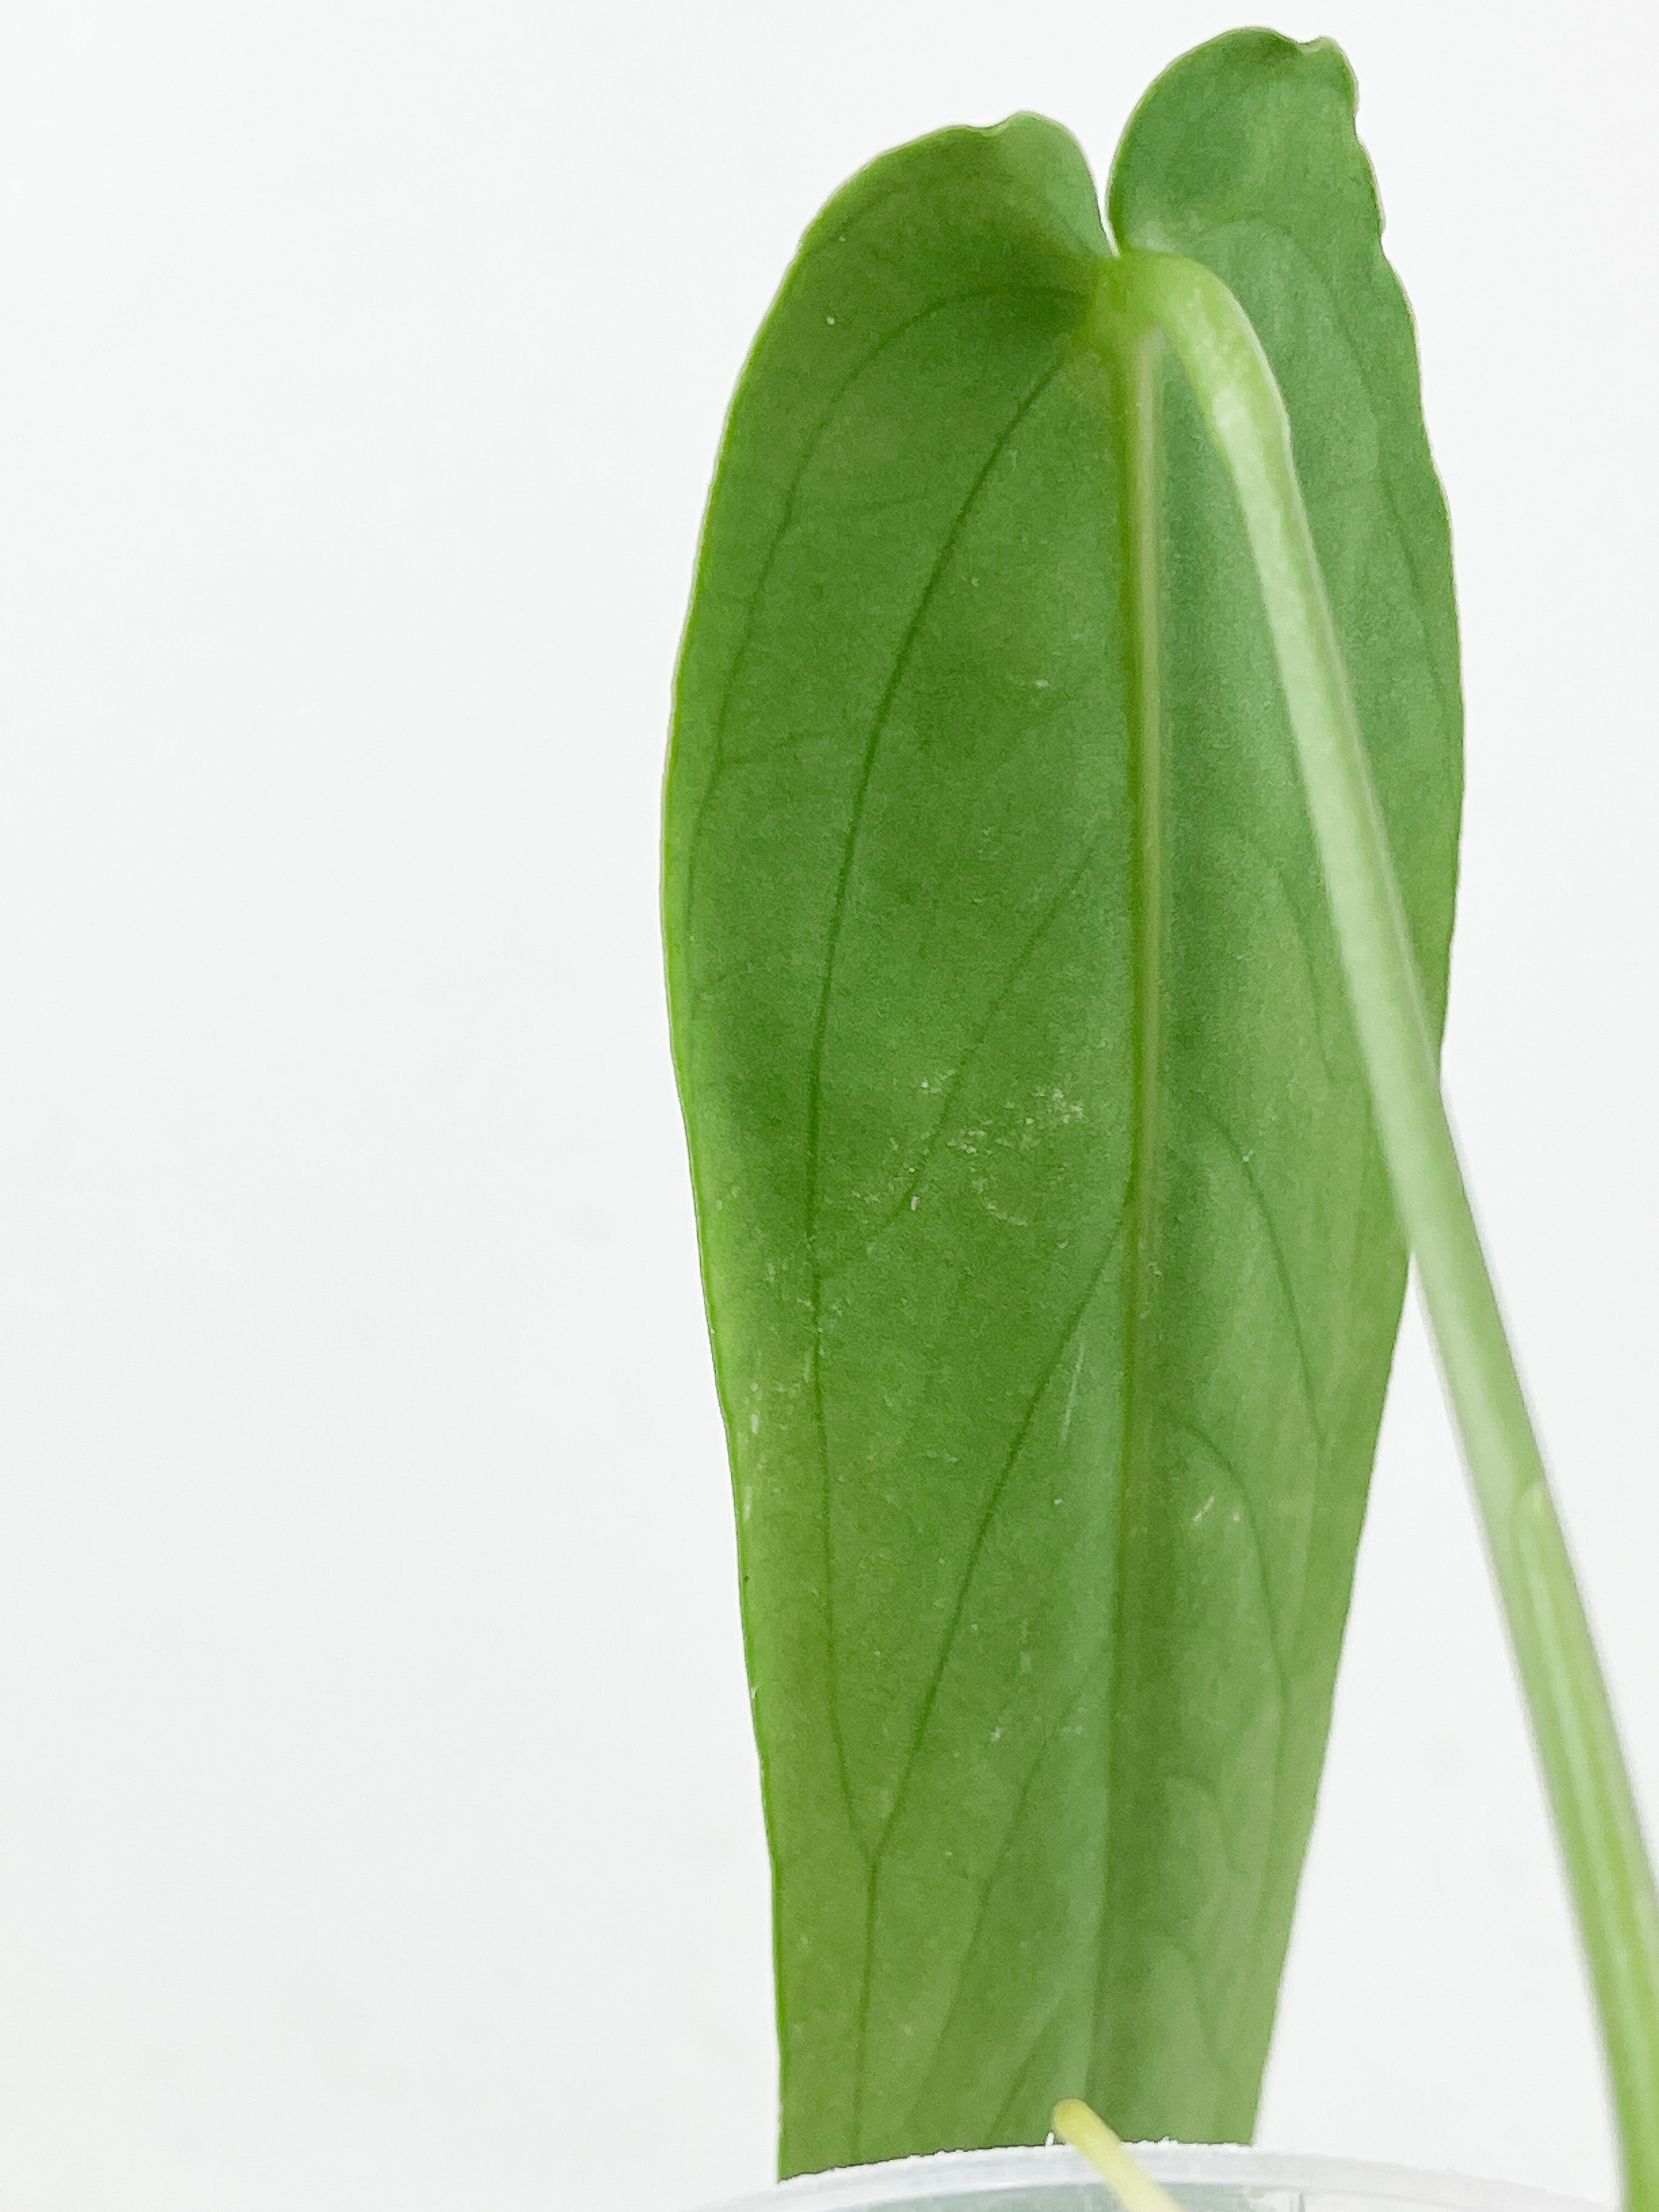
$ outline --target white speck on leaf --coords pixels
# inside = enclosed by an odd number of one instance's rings
[[[1086,1347],[1086,1342],[1079,1342],[1077,1357],[1073,1365],[1063,1413],[1060,1436],[1060,1444],[1063,1447],[1066,1441],[1075,1407]]]
[[[1193,1516],[1193,1525],[1196,1526],[1205,1516],[1216,1502],[1215,1493],[1212,1493]]]

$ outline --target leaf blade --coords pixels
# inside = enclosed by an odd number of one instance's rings
[[[1092,545],[1074,558],[1080,610],[1018,556],[1021,537],[1053,532],[1054,497],[1087,540],[1105,508],[1075,496],[1079,404],[1059,387],[1103,240],[1081,157],[1052,125],[927,141],[866,173],[813,228],[735,408],[708,541],[716,565],[689,631],[669,799],[668,919],[682,1082],[691,1112],[710,1299],[744,1542],[750,1644],[775,1864],[787,2166],[827,2163],[905,2125],[900,2112],[865,2113],[860,2045],[884,2052],[874,2094],[894,2106],[924,2092],[891,2056],[929,2045],[903,2026],[948,2035],[952,1980],[988,1898],[1007,1826],[1042,1781],[1008,1765],[1048,1723],[1046,1713],[968,1715],[993,1672],[951,1662],[975,1631],[972,1588],[1010,1578],[996,1524],[1039,1430],[1084,1438],[1091,1414],[1060,1358],[1114,1234],[1121,1169],[1080,1158],[1064,1179],[1092,1190],[1073,1243],[1031,1284],[1021,1343],[997,1357],[1005,1252],[1030,1231],[1023,1166],[1079,1152],[1083,1023],[1051,1006],[1051,1036],[1032,1050],[1034,985],[1060,964],[1092,966],[1103,933],[1085,903],[1101,870],[1099,727],[1111,720]],[[823,472],[801,477],[763,593],[742,601],[755,642],[737,681],[698,625],[710,604],[722,617],[731,501],[771,467],[792,471],[774,410],[845,331],[865,350],[799,441]],[[977,1842],[956,1820],[943,1902],[907,1903],[951,1784],[931,1747],[960,1730],[1008,1744],[981,1792]],[[989,1145],[1012,1036],[1024,1068],[1041,1144]],[[757,756],[708,801],[713,719],[747,714]],[[951,735],[961,700],[991,695],[940,798],[928,760]],[[916,1934],[928,1964],[919,1996],[894,1920]],[[1076,1640],[1056,1636],[1048,1663],[1031,1670],[1048,1696]],[[792,941],[768,958],[769,912],[783,907]],[[1031,2033],[1049,1996],[1016,2005],[1015,2033]],[[896,1501],[894,1468],[903,1457],[924,1476]],[[1007,924],[988,936],[972,921],[988,904]],[[949,410],[916,404],[956,377]],[[1030,749],[1062,716],[1068,741]],[[848,282],[844,242],[868,248]],[[837,671],[820,701],[811,670]],[[758,1185],[765,1201],[731,1223]]]
[[[1055,2094],[1082,2086],[1133,2135],[1248,2129],[1301,1855],[1403,1273],[1352,1055],[1259,611],[1177,391],[1170,410],[1165,612],[1204,623],[1224,664],[1171,639],[1169,975],[1156,1113],[1136,1089],[1139,993],[1133,546],[1124,527],[1129,380],[1079,342],[1106,252],[1080,155],[1056,126],[1023,118],[995,132],[948,132],[872,164],[810,232],[733,403],[682,665],[668,793],[665,908],[675,1033],[744,1558],[745,1624],[775,1868],[785,2171],[956,2143],[1040,2138]],[[1155,1255],[1130,1206],[1135,1148],[1157,1120]],[[1425,928],[1450,896],[1443,852],[1419,868]],[[1140,1356],[1160,1409],[1133,1446],[1130,1374]],[[1172,216],[1130,164],[1125,220]],[[1325,1394],[1343,1464],[1321,1485]]]
[[[1263,1607],[1254,1701],[1234,1654],[1232,1713],[1218,1733],[1215,1696],[1127,1697],[1116,1790],[1138,1849],[1116,1857],[1111,1913],[1122,2029],[1109,2020],[1099,2078],[1127,2128],[1226,2137],[1249,2134],[1315,1796],[1368,1477],[1405,1281],[1405,1255],[1375,1138],[1277,673],[1242,520],[1189,392],[1173,375],[1166,391],[1165,672],[1173,822],[1170,1087],[1181,1101],[1160,1248],[1171,1298],[1192,1315],[1214,1273],[1179,1220],[1181,1189],[1231,1177],[1205,1213],[1254,1217],[1235,1261],[1261,1284],[1253,1322],[1303,1415],[1298,1435],[1237,1365],[1233,1403],[1223,1403],[1195,1360],[1164,1376],[1164,1393],[1184,1408],[1190,1450],[1171,1444],[1147,1501],[1143,1563],[1127,1573],[1125,1674],[1157,1668],[1164,1640],[1203,1648],[1197,1618],[1146,1619],[1152,1593],[1176,1601],[1198,1572],[1176,1503],[1204,1461],[1190,1504],[1225,1496],[1224,1467],[1255,1469],[1254,1498],[1231,1510],[1266,1527]],[[1456,638],[1447,519],[1422,427],[1410,313],[1382,251],[1375,183],[1353,128],[1353,79],[1336,48],[1241,31],[1183,57],[1152,88],[1125,133],[1109,193],[1115,234],[1124,248],[1182,253],[1215,270],[1245,306],[1285,395],[1305,495],[1399,864],[1437,1025],[1443,1014],[1461,790]],[[1170,1953],[1167,1865],[1194,1856],[1203,1825],[1159,1802],[1159,1778],[1194,1770],[1230,1780],[1221,1816],[1232,1832],[1261,1838],[1259,1871],[1235,1870],[1214,1893],[1256,1905],[1221,1916],[1193,1900],[1184,1924],[1204,1931],[1183,1956]],[[1231,1028],[1273,1037],[1271,1066],[1227,1055]],[[1176,1352],[1216,1340],[1224,1316],[1169,1340]]]

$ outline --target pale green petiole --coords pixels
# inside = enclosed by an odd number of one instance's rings
[[[1095,2166],[1127,2212],[1181,2212],[1176,2198],[1139,2166],[1114,2130],[1083,2100],[1070,2097],[1055,2105],[1051,2118],[1054,2131]]]
[[[1238,494],[1280,671],[1381,1141],[1417,1268],[1512,1640],[1595,1990],[1622,2145],[1626,2212],[1659,2212],[1659,1906],[1607,1696],[1446,1120],[1413,949],[1292,459],[1289,424],[1275,380],[1249,321],[1228,288],[1206,268],[1173,256],[1133,252],[1115,258],[1103,273],[1097,339],[1118,358],[1137,332],[1160,331],[1182,363]]]

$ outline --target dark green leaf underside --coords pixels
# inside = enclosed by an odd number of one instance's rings
[[[1404,1273],[1243,528],[1185,392],[1165,377],[1161,570],[1166,803],[1153,826],[1168,909],[1142,911],[1123,451],[1128,387],[1076,343],[1108,246],[1081,155],[1057,126],[1024,116],[991,131],[951,131],[882,158],[837,195],[807,237],[747,368],[726,431],[680,674],[667,805],[666,916],[675,1035],[740,1528],[748,1645],[774,1860],[787,2172],[946,2145],[1041,2140],[1057,2094],[1086,2093],[1130,2136],[1234,2136],[1250,2130],[1314,1791]],[[1422,433],[1409,318],[1388,264],[1340,56],[1250,32],[1201,48],[1160,80],[1129,127],[1110,190],[1118,243],[1182,252],[1216,269],[1252,314],[1286,395],[1306,493],[1431,992],[1443,1000],[1459,801],[1456,650],[1445,518]]]

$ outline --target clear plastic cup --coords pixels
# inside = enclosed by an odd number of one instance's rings
[[[1170,2191],[1186,2212],[1597,2212],[1585,2202],[1523,2186],[1465,2179],[1347,2160],[1283,2154],[1231,2146],[1164,2144],[1133,2146],[1138,2162]],[[1115,2212],[1115,2199],[1083,2158],[1067,2146],[942,2154],[798,2179],[710,2212]]]

